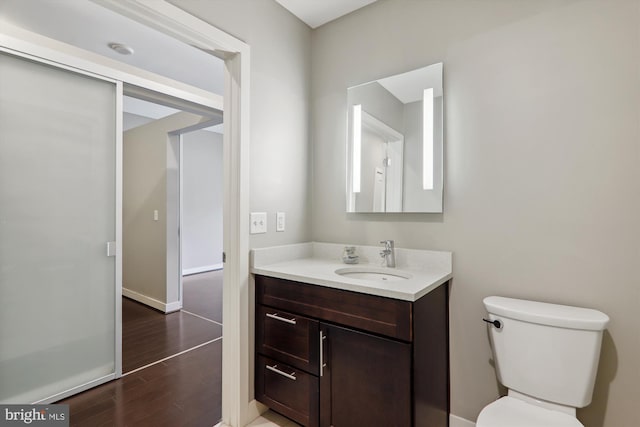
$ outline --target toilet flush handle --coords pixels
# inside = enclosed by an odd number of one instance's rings
[[[502,327],[502,323],[498,320],[493,320],[493,321],[488,319],[482,318],[483,321],[491,324],[498,329],[501,329]]]

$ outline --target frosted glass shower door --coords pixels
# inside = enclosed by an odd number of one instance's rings
[[[107,254],[107,242],[116,240],[116,112],[118,87],[116,83],[0,52],[0,403],[21,403],[48,402],[112,378],[116,367],[116,258]]]

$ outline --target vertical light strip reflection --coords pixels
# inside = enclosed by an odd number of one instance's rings
[[[434,187],[434,131],[434,114],[433,110],[434,100],[433,88],[424,89],[423,102],[423,189],[428,190],[432,190]]]
[[[352,118],[353,116],[353,161],[352,170],[353,174],[352,179],[353,188],[352,189],[354,193],[359,193],[361,186],[361,147],[362,143],[361,139],[362,137],[361,133],[362,125],[362,115],[361,104],[353,105]]]

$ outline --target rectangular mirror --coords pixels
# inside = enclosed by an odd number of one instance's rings
[[[389,212],[438,213],[443,212],[443,91],[442,83],[443,63],[438,63],[426,67],[348,88],[347,190],[347,212],[376,213]]]

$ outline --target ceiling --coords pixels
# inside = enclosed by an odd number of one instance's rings
[[[312,28],[316,28],[324,24],[363,7],[378,0],[274,0],[276,1]]]
[[[5,21],[34,32],[167,77],[222,95],[224,84],[224,65],[223,61],[211,55],[87,0],[0,0],[0,22]],[[109,48],[108,43],[125,43],[134,49],[134,55],[121,55]]]

